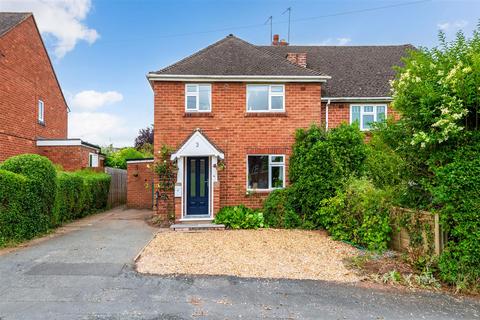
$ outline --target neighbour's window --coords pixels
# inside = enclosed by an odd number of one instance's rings
[[[248,183],[247,188],[250,190],[268,190],[284,188],[285,184],[285,174],[284,155],[248,155],[247,160]]]
[[[284,85],[247,85],[247,111],[254,112],[264,112],[268,111],[275,112],[283,112],[285,108],[284,104],[285,96],[285,90]]]
[[[44,123],[44,102],[42,100],[38,100],[38,120],[40,123]]]
[[[185,110],[188,112],[211,112],[211,84],[186,84],[185,89]]]
[[[359,125],[361,130],[367,130],[371,129],[373,123],[385,121],[386,117],[387,109],[386,105],[351,105],[350,113],[350,123],[355,123],[356,121]]]
[[[89,167],[93,167],[94,168],[98,167],[99,162],[98,155],[98,154],[93,153],[89,153]]]

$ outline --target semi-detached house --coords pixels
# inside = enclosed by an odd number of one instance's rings
[[[315,124],[333,128],[342,123],[358,122],[362,130],[368,130],[373,122],[381,121],[395,112],[388,106],[391,101],[389,83],[394,77],[393,66],[398,65],[408,49],[413,49],[412,45],[382,46],[291,46],[275,37],[271,46],[256,46],[230,34],[225,38],[161,70],[148,73],[147,77],[154,93],[154,107],[155,147],[156,155],[163,145],[175,148],[170,160],[177,162],[175,193],[170,197],[171,204],[158,206],[159,211],[173,210],[177,221],[211,220],[221,207],[242,204],[252,207],[259,207],[270,192],[288,185],[288,164],[295,130]],[[156,201],[151,199],[155,191],[150,160],[129,161],[128,205],[140,207],[151,207]]]

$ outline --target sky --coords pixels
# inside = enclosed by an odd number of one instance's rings
[[[79,138],[103,146],[111,144],[118,147],[131,146],[139,130],[153,123],[153,94],[146,77],[147,72],[158,70],[187,56],[232,33],[250,43],[264,45],[270,43],[270,24],[266,22],[269,17],[273,16],[273,34],[280,34],[280,38],[288,38],[288,14],[283,11],[291,7],[290,43],[298,45],[377,45],[410,43],[416,46],[431,47],[437,45],[438,31],[442,29],[451,40],[458,30],[463,30],[469,36],[480,20],[480,0],[338,0],[334,1],[272,0],[257,1],[249,0],[206,1],[102,0],[0,0],[0,11],[26,11],[33,12],[70,108],[69,119],[69,138]]]

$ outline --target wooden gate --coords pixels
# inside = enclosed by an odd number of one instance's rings
[[[111,176],[111,183],[108,198],[108,206],[112,208],[120,205],[124,205],[126,203],[127,193],[127,170],[120,169],[108,167],[105,167],[105,172]]]

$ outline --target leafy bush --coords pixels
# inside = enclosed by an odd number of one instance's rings
[[[63,222],[95,212],[106,207],[110,180],[110,176],[102,173],[97,173],[89,171],[72,172],[57,172],[51,163],[47,158],[36,155],[20,155],[8,159],[0,165],[0,247],[10,243],[30,239],[47,231],[51,228],[57,226]]]
[[[363,163],[366,156],[366,147],[364,141],[364,136],[357,126],[343,124],[327,132],[322,128],[314,126],[307,130],[301,129],[297,130],[295,143],[289,165],[289,178],[291,183],[292,201],[292,206],[294,210],[302,214],[304,221],[309,221],[318,208],[322,200],[334,196],[336,191],[343,188],[345,181],[352,175],[359,175],[363,170]]]
[[[107,149],[101,151],[106,152],[105,166],[118,168],[125,169],[127,168],[127,159],[137,159],[153,157],[153,154],[146,152],[142,152],[132,147],[128,147],[115,152],[112,152]]]
[[[39,233],[46,232],[50,226],[51,218],[51,213],[54,205],[56,189],[56,171],[50,160],[42,156],[34,154],[25,154],[12,157],[6,160],[0,165],[0,169],[7,170],[27,177],[25,191],[24,210],[29,214],[31,223],[27,223],[23,232],[26,238],[30,238]]]
[[[27,179],[22,175],[0,169],[0,248],[10,241],[29,237],[28,231],[29,226],[32,222],[32,216],[29,212],[24,210],[24,202],[26,198],[26,191]]]
[[[296,211],[293,208],[291,202],[291,189],[288,188],[272,191],[264,202],[263,207],[263,211],[265,222],[269,227],[280,228],[296,228],[302,226],[303,221]]]
[[[255,210],[248,208],[243,205],[237,206],[230,206],[224,207],[219,211],[215,217],[214,223],[219,224],[223,224],[227,227],[233,229],[255,229],[264,227],[264,218],[262,213],[257,210]]]
[[[380,188],[393,187],[400,187],[405,181],[405,164],[402,158],[376,135],[375,134],[367,145],[367,156],[364,165],[364,175],[373,182],[375,186]]]
[[[440,276],[446,282],[461,285],[475,285],[480,289],[480,166],[480,152],[474,149],[480,149],[480,142],[458,151],[453,162],[439,168],[435,172],[435,186],[432,190],[435,205],[440,206],[441,217],[443,226],[449,231],[449,240],[446,251],[441,255],[439,264]]]
[[[389,237],[391,231],[390,222],[390,208],[389,195],[382,190],[375,188],[372,182],[364,178],[349,180],[345,191],[338,191],[336,196],[322,201],[322,205],[315,215],[316,224],[324,227],[336,239],[352,242],[354,244],[366,247],[371,250],[383,250],[387,248]]]

